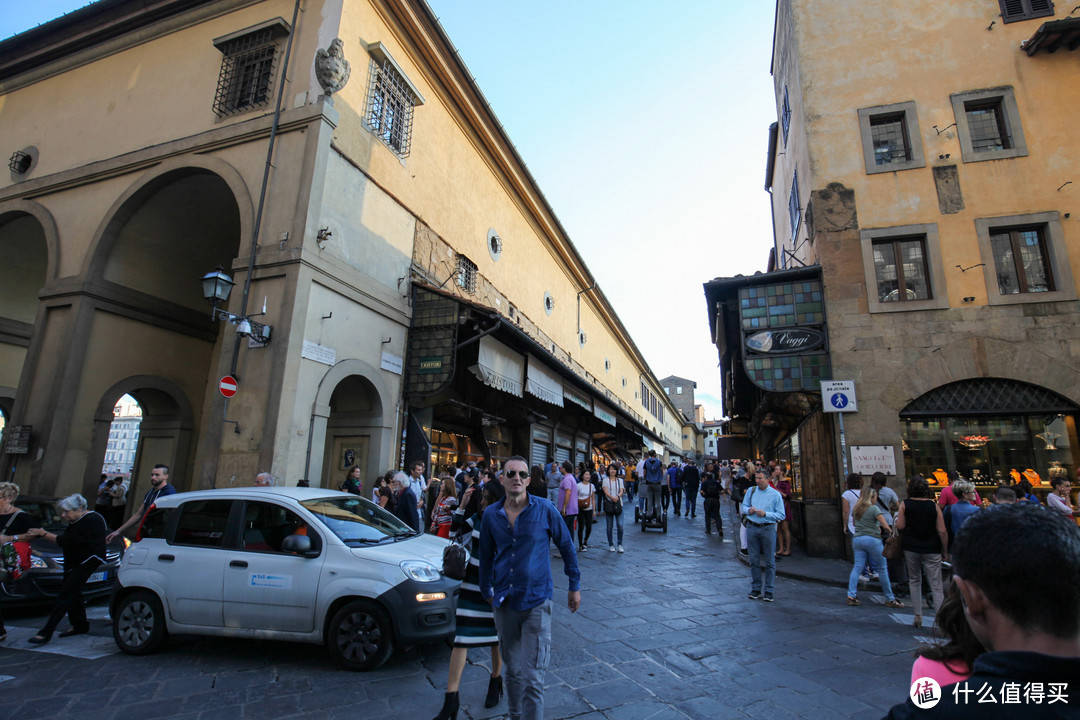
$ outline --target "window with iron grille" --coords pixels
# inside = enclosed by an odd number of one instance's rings
[[[1002,18],[1006,23],[1034,18],[1050,16],[1054,15],[1054,8],[1051,0],[999,0]]]
[[[273,97],[273,85],[281,38],[288,34],[288,25],[282,20],[279,19],[217,39],[213,43],[223,55],[213,107],[214,114],[223,117],[269,105]]]
[[[990,241],[993,254],[998,291],[1002,294],[1049,292],[1054,290],[1053,277],[1049,262],[1044,229],[1039,227],[1009,228],[996,229],[990,233]]]
[[[475,293],[476,286],[478,266],[465,256],[458,254],[457,282],[458,286],[470,293]]]
[[[423,99],[381,43],[374,43],[367,47],[372,57],[369,70],[369,88],[364,122],[368,129],[401,158],[409,157],[411,147],[411,135],[414,107],[423,103]]]
[[[1020,157],[1028,154],[1015,97],[1011,86],[992,89],[959,93],[951,96],[962,153],[965,162]]]
[[[926,238],[924,237],[890,238],[874,241],[872,245],[878,298],[881,303],[927,300],[932,298],[929,281],[929,271],[926,255]]]
[[[799,193],[797,171],[794,176],[789,197],[789,218],[791,229],[791,237],[794,241],[798,233],[802,213]]]

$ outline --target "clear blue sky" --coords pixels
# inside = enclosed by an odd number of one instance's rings
[[[771,241],[768,197],[763,188],[769,124],[776,119],[770,64],[774,3],[769,1],[681,0],[663,3],[628,0],[546,0],[537,3],[500,0],[428,0],[559,218],[658,378],[674,374],[698,381],[697,398],[710,418],[719,416],[720,381],[716,348],[711,346],[702,283],[714,277],[764,270]],[[88,4],[85,0],[0,0],[0,39]]]

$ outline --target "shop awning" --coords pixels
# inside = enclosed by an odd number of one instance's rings
[[[590,412],[592,411],[592,402],[586,395],[575,390],[567,386],[563,386],[563,392],[564,398]]]
[[[564,407],[564,393],[563,384],[556,374],[545,366],[533,356],[529,354],[526,372],[526,381],[525,390],[536,397],[543,401],[560,407]]]
[[[524,357],[489,336],[480,337],[477,363],[469,368],[482,382],[491,387],[519,397],[523,396]]]
[[[594,399],[593,415],[602,421],[614,427],[616,424],[616,416],[613,409]]]

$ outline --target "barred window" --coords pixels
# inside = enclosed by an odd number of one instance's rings
[[[457,285],[469,293],[475,293],[476,289],[477,276],[478,266],[467,257],[459,254],[458,257]]]
[[[213,108],[216,115],[222,117],[268,105],[273,97],[273,83],[281,38],[289,33],[287,24],[281,18],[255,27],[216,39],[213,44],[222,52],[222,63]]]
[[[369,89],[365,119],[366,126],[385,144],[401,158],[409,157],[411,148],[411,135],[414,106],[422,104],[424,100],[404,75],[397,63],[387,54],[381,43],[373,43],[368,49],[372,56],[369,72]]]

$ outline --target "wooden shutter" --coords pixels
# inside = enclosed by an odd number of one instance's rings
[[[1054,15],[1052,0],[1000,0],[1002,19],[1007,22]]]

